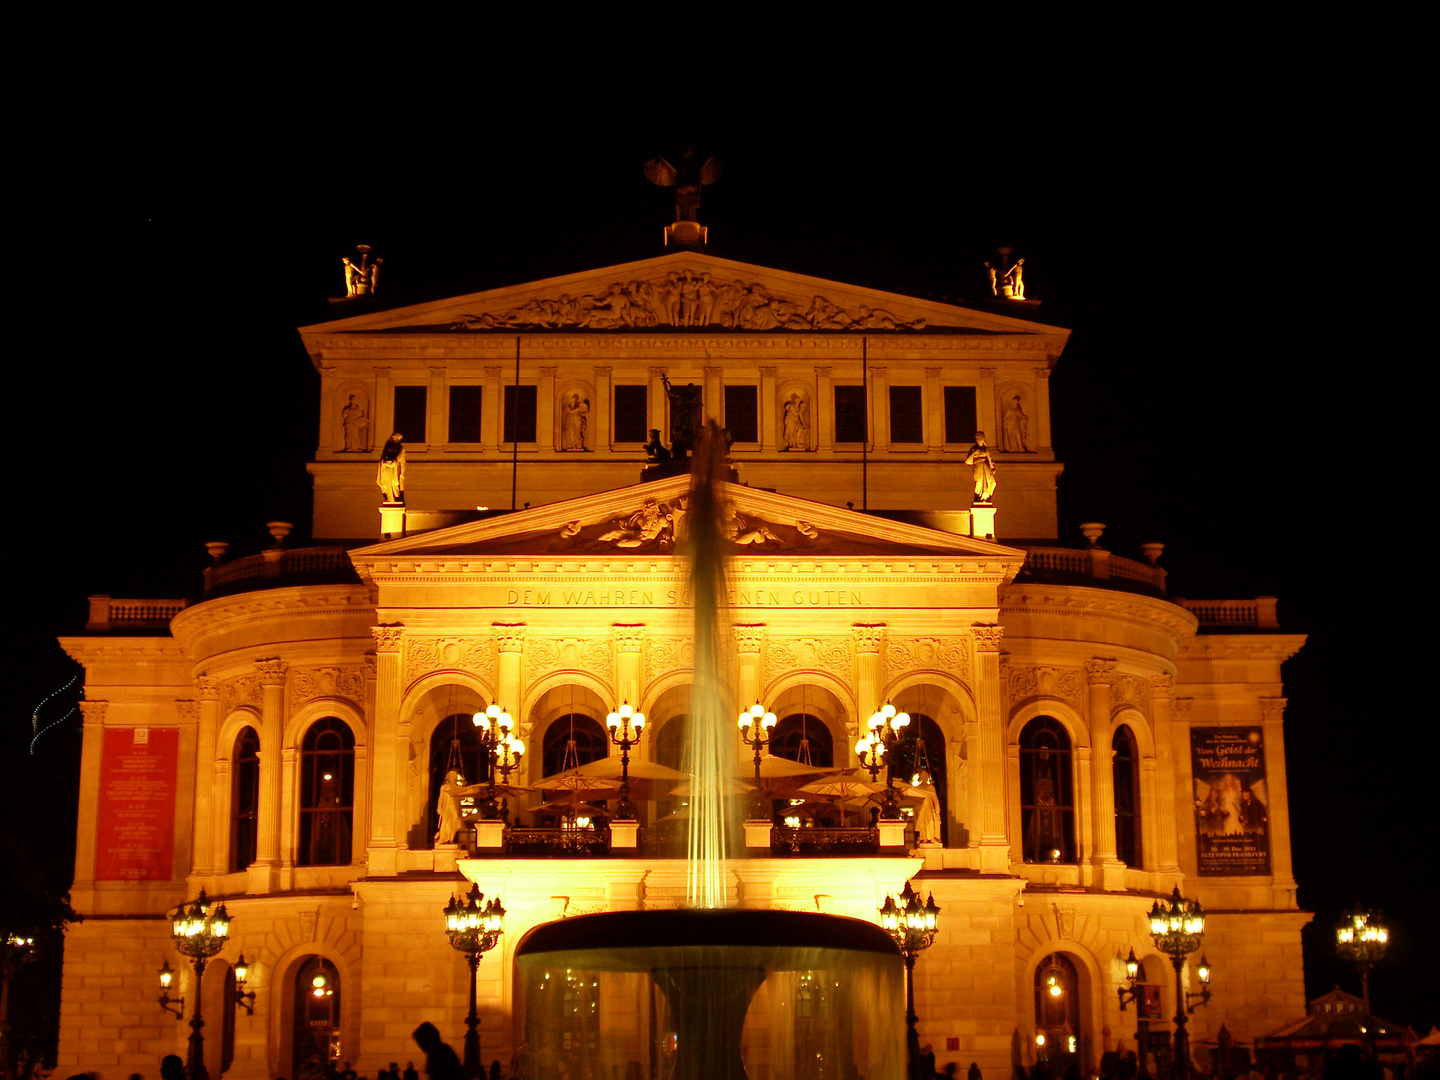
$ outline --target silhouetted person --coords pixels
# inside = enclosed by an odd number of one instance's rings
[[[489,1080],[501,1080],[501,1065],[499,1059],[493,1059],[489,1071]]]
[[[967,1074],[967,1080],[982,1080],[981,1070],[976,1062],[971,1062]]]
[[[413,1032],[413,1037],[418,1046],[426,1053],[426,1073],[430,1080],[465,1080],[460,1061],[452,1048],[442,1041],[437,1028],[429,1022],[424,1022]]]
[[[160,1074],[161,1080],[186,1080],[184,1064],[180,1057],[174,1054],[163,1057],[160,1066]]]
[[[409,1061],[402,1075],[398,1071],[393,1062],[391,1067],[393,1075],[399,1080],[419,1080],[418,1073],[415,1068],[413,1061]]]
[[[1051,1080],[1050,1073],[1044,1061],[1038,1059],[1031,1069],[1029,1074],[1030,1080]]]

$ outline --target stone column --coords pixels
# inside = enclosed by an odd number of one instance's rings
[[[810,419],[815,428],[817,439],[817,450],[822,453],[833,452],[835,431],[834,402],[832,371],[831,366],[816,366],[815,370],[816,390],[815,397],[811,404]]]
[[[1048,366],[1034,368],[1035,380],[1035,404],[1038,433],[1038,450],[1043,451],[1052,450],[1048,383],[1050,371]]]
[[[223,863],[226,846],[223,842],[217,844],[220,835],[215,826],[217,821],[226,817],[231,789],[228,783],[221,785],[216,774],[221,771],[220,760],[222,756],[226,764],[223,770],[228,774],[229,753],[218,754],[216,745],[218,721],[218,680],[202,676],[196,679],[198,701],[194,702],[197,726],[195,791],[193,821],[192,873],[200,877],[224,871]],[[183,719],[186,711],[182,706],[181,713]]]
[[[648,428],[660,431],[661,442],[668,442],[668,398],[662,381],[667,372],[665,367],[653,366],[648,368],[649,382],[647,401],[649,417]]]
[[[1148,766],[1149,785],[1142,788],[1142,841],[1147,844],[1148,853],[1143,856],[1147,866],[1162,874],[1179,874],[1177,851],[1177,810],[1173,762],[1171,709],[1174,692],[1174,677],[1169,675],[1151,677],[1151,706],[1155,752],[1153,760],[1146,761],[1142,767],[1142,779],[1148,777],[1144,766]]]
[[[978,430],[985,432],[988,441],[993,448],[998,448],[1001,442],[997,416],[996,381],[997,368],[981,366],[980,371],[980,385],[978,389],[976,405],[977,411],[976,421]]]
[[[759,426],[760,448],[763,453],[777,451],[779,435],[779,421],[780,408],[777,396],[776,385],[778,370],[776,366],[763,366],[759,368],[761,379],[759,389]]]
[[[1283,720],[1287,699],[1282,697],[1259,698],[1259,703],[1264,735],[1265,769],[1270,798],[1268,806],[1271,873],[1274,884],[1274,906],[1294,910],[1296,885],[1293,873],[1287,775],[1284,750]]]
[[[704,415],[706,419],[713,419],[718,423],[722,423],[723,409],[723,380],[724,368],[717,365],[706,365],[703,370]]]
[[[944,418],[943,388],[941,384],[942,367],[925,367],[924,372],[925,377],[924,392],[925,436],[927,448],[931,450],[939,450],[943,449],[945,439]]]
[[[284,764],[283,745],[285,662],[279,659],[265,659],[256,662],[262,689],[259,764],[260,784],[257,830],[257,857],[249,872],[248,891],[254,893],[270,893],[278,887],[278,871],[281,860],[281,798]]]
[[[612,389],[612,366],[595,366],[594,371],[594,399],[591,403],[586,441],[587,449],[594,451],[610,450],[613,442],[612,431],[613,394]]]
[[[539,380],[537,388],[536,447],[542,450],[558,450],[560,445],[557,415],[556,384],[557,367],[548,366],[539,368]],[[513,371],[509,385],[514,386]],[[520,385],[524,385],[523,373]]]
[[[498,698],[496,703],[512,713],[518,726],[524,725],[526,719],[519,714],[523,692],[522,677],[523,643],[525,623],[506,624],[492,623],[498,650],[498,657],[496,683]]]
[[[851,627],[856,653],[856,680],[854,688],[859,712],[848,735],[849,743],[846,748],[847,761],[854,753],[854,742],[863,731],[870,715],[885,703],[879,698],[884,689],[882,677],[881,654],[885,639],[886,627],[884,623],[857,624]]]
[[[82,914],[94,911],[94,870],[97,842],[96,827],[99,817],[99,784],[91,782],[79,784],[77,843],[76,848],[74,882],[72,886],[72,903]],[[104,719],[108,704],[106,700],[83,700],[78,703],[82,716],[82,755],[80,776],[97,779],[101,774],[102,749],[105,730]]]
[[[370,812],[366,860],[368,876],[394,876],[398,871],[398,840],[401,830],[399,808],[405,795],[407,761],[401,750],[399,716],[402,692],[402,652],[404,627],[399,625],[377,625],[370,628],[375,641],[375,704],[371,720],[374,742],[371,791],[375,793]]]
[[[500,366],[485,366],[482,399],[482,451],[494,451],[499,448],[503,433],[503,377],[504,369]]]
[[[230,851],[232,802],[232,788],[234,745],[215,746],[215,768],[213,777],[208,781],[213,789],[213,805],[208,842],[209,846],[208,872],[212,874],[225,874],[236,868],[231,865],[232,855]],[[217,734],[220,720],[219,682],[217,678],[201,675],[195,679],[199,701],[201,729],[208,723],[214,724]],[[197,778],[197,785],[206,783],[205,778]],[[197,826],[197,837],[201,834]]]
[[[1090,831],[1093,846],[1089,853],[1095,884],[1110,890],[1124,890],[1124,866],[1116,855],[1111,708],[1111,697],[1116,661],[1095,657],[1085,664],[1088,689],[1088,707],[1092,749],[1090,778],[1093,825]]]
[[[639,694],[643,686],[642,651],[645,626],[641,624],[618,624],[612,624],[611,636],[615,654],[615,689],[618,699],[612,706],[628,701],[636,708],[640,708]]]
[[[437,365],[429,368],[430,381],[427,393],[427,436],[426,441],[429,446],[440,447],[448,441],[448,404],[446,390],[446,367]]]
[[[890,434],[888,388],[888,369],[884,366],[871,366],[868,371],[868,382],[866,398],[868,440],[871,450],[883,452],[890,448]]]
[[[370,424],[369,442],[372,447],[381,447],[394,430],[394,394],[391,379],[391,368],[387,366],[375,366],[373,370],[375,381],[375,398],[370,411]]]
[[[1173,808],[1177,849],[1177,873],[1196,873],[1197,857],[1193,803],[1193,781],[1190,757],[1190,726],[1193,698],[1176,696],[1171,701],[1172,724],[1166,744],[1169,751],[1168,760],[1159,761],[1160,781],[1163,790],[1162,807],[1167,803]]]
[[[766,623],[738,624],[733,627],[738,653],[737,703],[740,709],[744,709],[759,700],[763,689],[761,663],[763,642],[765,638]],[[770,703],[763,702],[768,709]]]
[[[1007,824],[1005,718],[1002,707],[1000,680],[1000,644],[1003,633],[1001,625],[971,627],[976,649],[976,678],[977,718],[980,730],[979,761],[972,763],[970,782],[981,790],[982,821],[976,822],[980,832],[980,856],[978,869],[985,873],[1008,873],[1011,855]]]

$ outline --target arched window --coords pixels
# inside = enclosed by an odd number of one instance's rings
[[[429,794],[423,846],[433,846],[433,839],[440,825],[436,807],[446,773],[451,769],[458,770],[466,784],[480,783],[488,779],[488,760],[483,759],[479,732],[472,721],[472,713],[447,716],[435,729],[430,739],[429,768]]]
[[[1133,734],[1126,725],[1116,727],[1112,744],[1113,776],[1113,790],[1117,857],[1129,867],[1139,868],[1142,864],[1140,803],[1137,747]]]
[[[1073,963],[1065,954],[1053,953],[1046,957],[1036,969],[1034,981],[1035,1018],[1037,1058],[1051,1064],[1050,1074],[1057,1077],[1072,1062],[1080,1062],[1081,1008],[1079,980]]]
[[[317,1075],[341,1059],[340,1032],[340,982],[336,968],[331,962],[321,957],[312,957],[298,967],[294,985],[292,1076]]]
[[[770,737],[769,754],[811,764],[817,767],[829,768],[834,766],[833,738],[827,726],[818,718],[810,714],[799,713],[785,716],[777,723]]]
[[[677,770],[686,771],[687,738],[690,719],[689,714],[677,714],[661,725],[656,735],[654,749],[654,760],[658,763]]]
[[[595,718],[579,713],[570,713],[556,718],[545,731],[542,746],[542,776],[549,776],[608,756],[610,743],[606,729]]]
[[[302,865],[348,865],[351,861],[354,778],[354,737],[349,727],[339,719],[328,717],[317,722],[308,729],[302,742],[300,828],[297,864]]]
[[[895,749],[893,758],[887,763],[898,784],[911,784],[922,769],[929,772],[939,804],[941,844],[948,844],[948,794],[945,738],[937,723],[930,717],[921,713],[911,712],[911,721]]]
[[[237,737],[232,756],[232,802],[230,861],[229,870],[243,871],[254,862],[257,854],[257,837],[259,790],[259,758],[260,740],[254,728],[246,726]]]
[[[1023,860],[1027,863],[1076,863],[1073,782],[1070,739],[1063,726],[1052,717],[1037,717],[1025,726],[1019,738]]]

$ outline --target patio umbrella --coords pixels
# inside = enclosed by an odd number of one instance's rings
[[[727,780],[722,781],[720,794],[728,796],[732,795],[745,794],[755,790],[755,784],[736,780]],[[694,779],[690,778],[672,789],[669,794],[675,797],[689,797],[692,793],[695,783]]]
[[[833,799],[843,802],[847,800],[866,797],[885,790],[885,785],[869,779],[868,773],[857,775],[858,770],[845,770],[800,786],[799,791]]]

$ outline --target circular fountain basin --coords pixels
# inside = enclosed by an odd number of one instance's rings
[[[601,913],[573,917],[535,927],[522,938],[515,952],[518,1036],[529,1075],[624,1080],[899,1080],[904,1076],[904,965],[894,941],[873,922],[793,911],[684,909]]]

